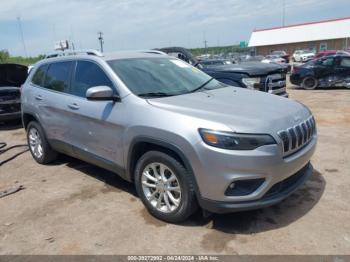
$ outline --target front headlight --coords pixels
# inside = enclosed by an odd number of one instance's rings
[[[264,145],[276,144],[276,142],[272,136],[264,134],[247,134],[228,132],[224,132],[212,130],[204,129],[200,128],[199,132],[204,142],[209,145],[220,148],[232,150],[252,150]]]
[[[261,79],[258,77],[254,77],[256,78],[242,78],[242,82],[246,85],[247,88],[251,89],[255,89],[259,90],[260,88],[260,83]]]

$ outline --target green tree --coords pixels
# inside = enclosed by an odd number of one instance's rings
[[[0,50],[0,62],[2,63],[6,62],[9,58],[10,56],[8,51],[6,50]]]

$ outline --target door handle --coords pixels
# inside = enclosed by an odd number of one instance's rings
[[[36,97],[35,95],[35,99],[40,101],[44,99],[43,98],[41,95],[37,95]]]
[[[80,108],[78,104],[74,103],[70,104],[69,103],[68,107],[74,110],[78,110]]]

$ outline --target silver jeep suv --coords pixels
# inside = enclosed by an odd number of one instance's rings
[[[39,164],[46,164],[54,160],[59,152],[78,158],[112,171],[134,184],[143,203],[154,216],[169,222],[179,222],[185,220],[199,207],[210,212],[221,213],[260,208],[280,202],[303,184],[313,174],[310,159],[315,149],[317,139],[315,121],[309,109],[300,103],[273,95],[225,85],[219,82],[192,66],[178,59],[154,52],[138,51],[117,53],[103,56],[89,55],[75,55],[45,59],[35,65],[22,89],[22,115],[32,156]]]

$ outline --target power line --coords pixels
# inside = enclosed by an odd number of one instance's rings
[[[28,56],[27,53],[26,47],[25,43],[24,36],[22,28],[21,18],[19,15],[17,18],[19,26],[19,29],[22,41],[24,52],[26,57]]]
[[[99,31],[101,32],[98,32],[99,38],[98,36],[98,40],[100,41],[100,51],[103,52],[103,46],[104,42],[103,37],[103,32]]]

